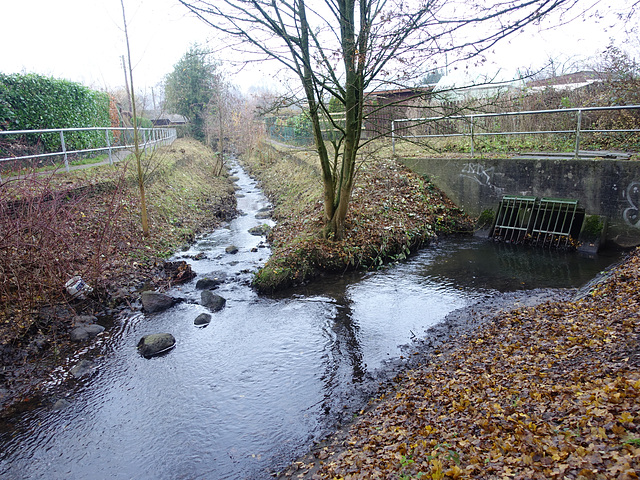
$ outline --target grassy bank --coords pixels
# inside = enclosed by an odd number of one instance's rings
[[[225,175],[213,176],[218,169],[216,154],[194,140],[179,139],[170,146],[161,148],[143,159],[151,235],[143,237],[140,219],[140,202],[135,166],[131,161],[67,173],[28,175],[19,179],[5,180],[0,191],[0,256],[0,353],[6,385],[0,391],[0,404],[18,392],[19,384],[26,378],[44,372],[47,364],[63,357],[69,351],[68,334],[73,314],[99,315],[128,302],[145,282],[152,286],[160,286],[167,281],[162,272],[163,259],[194,239],[200,231],[213,228],[235,212],[235,191]],[[78,274],[94,289],[86,301],[72,300],[63,289],[65,281]],[[18,365],[30,367],[17,372]]]
[[[243,160],[250,173],[259,179],[264,190],[275,206],[274,218],[278,223],[269,236],[273,251],[270,261],[256,275],[254,284],[261,292],[270,292],[308,281],[318,275],[328,272],[343,272],[350,269],[377,269],[389,262],[405,259],[411,252],[428,243],[438,235],[467,232],[472,228],[471,220],[443,194],[427,180],[409,171],[385,155],[369,155],[361,157],[361,163],[347,219],[347,237],[339,242],[321,239],[318,234],[322,225],[322,186],[318,162],[314,152],[266,145]]]

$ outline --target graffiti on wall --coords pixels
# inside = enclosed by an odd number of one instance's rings
[[[492,181],[495,170],[495,167],[485,168],[482,164],[476,163],[465,163],[462,169],[461,176],[474,180],[481,185],[492,187]]]
[[[623,218],[626,224],[632,227],[640,228],[640,182],[635,181],[629,184],[629,185],[624,193],[624,196],[629,206],[623,211]]]

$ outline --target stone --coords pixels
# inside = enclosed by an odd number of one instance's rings
[[[164,353],[174,348],[176,341],[174,337],[169,333],[158,333],[144,336],[141,338],[137,346],[139,353],[146,358],[150,358]]]
[[[228,246],[225,250],[227,254],[234,254],[238,253],[238,249],[236,246],[232,245]]]
[[[196,289],[201,290],[209,289],[213,289],[223,283],[222,279],[218,277],[211,278],[209,277],[205,277],[200,279],[196,283]]]
[[[96,336],[105,330],[103,326],[95,324],[90,325],[82,325],[75,328],[70,332],[70,339],[75,342],[79,342],[86,341]]]
[[[186,262],[181,260],[182,261],[165,261],[164,266],[164,271],[171,283],[175,284],[179,284],[184,283],[192,279],[197,275],[193,272],[190,265]]]
[[[271,228],[268,224],[264,224],[257,226],[253,227],[247,231],[252,235],[257,236],[261,236],[266,235],[270,232]]]
[[[82,327],[88,333],[90,337],[94,337],[101,333],[106,329],[102,326],[97,324],[90,324],[92,325],[87,325]]]
[[[259,211],[255,216],[256,219],[267,219],[271,218],[271,212],[269,211]]]
[[[210,322],[212,317],[210,314],[206,313],[200,313],[202,314],[198,315],[194,321],[194,325],[201,327],[206,327]]]
[[[171,307],[177,303],[179,299],[158,292],[148,291],[142,292],[141,298],[144,311],[148,313],[155,313],[163,311]]]
[[[64,399],[59,399],[51,406],[52,410],[62,410],[68,408],[71,404],[68,400]]]
[[[27,346],[28,351],[35,353],[39,352],[43,350],[49,346],[49,342],[47,338],[42,334],[38,334],[29,344],[28,348]]]
[[[88,360],[82,360],[76,365],[70,369],[70,373],[72,374],[74,378],[79,378],[91,372],[94,367],[94,363]]]
[[[216,294],[209,290],[205,290],[201,292],[201,304],[209,309],[214,313],[219,311],[223,309],[226,304],[226,299]]]
[[[97,317],[92,315],[78,315],[74,317],[72,321],[72,325],[76,326],[80,326],[94,324],[98,321]]]

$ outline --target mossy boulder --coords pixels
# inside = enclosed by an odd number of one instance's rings
[[[139,352],[146,358],[150,358],[167,352],[175,347],[176,341],[174,337],[169,333],[158,333],[144,336],[141,338],[137,346]]]

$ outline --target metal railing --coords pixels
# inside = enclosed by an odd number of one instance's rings
[[[628,110],[640,110],[640,105],[621,106],[572,108],[562,109],[496,113],[489,113],[462,115],[400,119],[392,120],[391,132],[393,153],[396,154],[396,139],[440,138],[453,137],[471,137],[471,155],[474,156],[475,138],[482,136],[525,135],[554,134],[564,134],[575,135],[575,145],[574,154],[578,159],[581,140],[584,133],[640,133],[640,128],[608,129],[586,129],[582,127],[583,117],[584,112]],[[575,128],[571,129],[557,130],[504,131],[495,132],[479,131],[475,128],[477,119],[483,118],[524,116],[546,114],[566,114],[575,112]],[[468,131],[463,132],[409,135],[400,135],[396,132],[401,129],[406,129],[443,120],[463,120],[468,126]],[[398,124],[412,122],[417,124],[398,128]]]
[[[60,150],[55,152],[25,155],[0,158],[0,162],[23,160],[62,156],[66,171],[70,170],[68,155],[73,154],[107,152],[110,164],[114,164],[113,153],[119,150],[130,150],[134,148],[133,137],[134,127],[86,127],[84,128],[72,128],[4,131],[0,131],[0,138],[13,135],[17,136],[37,134],[54,134],[59,133],[60,139]],[[138,128],[139,135],[138,144],[144,150],[150,147],[156,148],[161,145],[169,145],[178,137],[175,128]],[[65,133],[76,132],[89,132],[91,131],[104,131],[104,136],[105,145],[99,147],[70,150],[66,149]],[[127,132],[132,132],[128,136]]]

